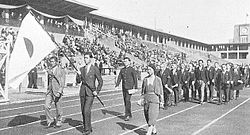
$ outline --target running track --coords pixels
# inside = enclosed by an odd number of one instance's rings
[[[250,132],[250,89],[241,90],[241,96],[238,100],[234,100],[226,105],[217,105],[212,103],[208,103],[201,105],[192,102],[182,103],[175,107],[172,107],[167,110],[161,110],[157,123],[158,135],[226,135],[248,135]],[[5,105],[0,105],[0,134],[3,135],[70,135],[81,134],[82,130],[81,121],[82,121],[79,98],[77,95],[72,97],[63,98],[63,126],[59,128],[46,128],[46,124],[43,106],[44,101],[39,101],[22,103]],[[109,91],[100,93],[100,97],[104,102],[106,106],[102,107],[96,99],[94,102],[92,110],[93,135],[142,135],[146,133],[147,127],[144,117],[142,107],[136,105],[136,102],[139,98],[139,93],[132,96],[132,105],[133,117],[131,121],[125,122],[122,117],[124,111],[123,100],[121,91]]]

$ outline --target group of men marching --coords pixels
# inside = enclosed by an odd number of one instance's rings
[[[231,100],[238,98],[240,90],[242,90],[245,82],[244,77],[238,65],[237,64],[233,65],[229,63],[220,65],[216,62],[213,64],[211,60],[207,60],[206,65],[203,60],[199,60],[198,63],[180,64],[171,64],[167,62],[161,63],[159,70],[157,70],[155,74],[160,77],[163,85],[164,97],[164,109],[166,109],[170,106],[176,106],[182,100],[185,102],[189,101],[193,102],[197,102],[201,104],[205,102],[215,102],[215,98],[218,105],[226,104]],[[91,110],[94,98],[96,97],[102,88],[103,82],[99,69],[91,63],[92,53],[84,53],[84,61],[87,65],[79,69],[76,78],[77,83],[81,83],[80,92],[80,99],[84,129],[83,134],[87,135],[92,132],[91,119]],[[63,68],[60,67],[57,57],[51,57],[50,61],[52,65],[48,72],[49,77],[48,80],[48,89],[45,100],[45,110],[48,127],[51,127],[55,121],[55,127],[60,127],[62,124],[62,100],[63,90],[65,83],[65,77],[66,73]],[[127,56],[124,60],[125,67],[120,72],[116,84],[116,88],[122,80],[122,87],[125,109],[125,121],[129,121],[132,117],[131,108],[131,103],[130,99],[132,94],[128,92],[131,89],[136,89],[138,88],[136,71],[130,66],[130,60]],[[56,111],[56,116],[54,119],[50,111],[52,103],[55,103]],[[98,86],[96,86],[96,81],[98,81]]]
[[[175,64],[162,63],[160,68],[156,74],[162,79],[162,83],[164,87],[164,92],[165,100],[164,106],[166,110],[170,106],[175,106],[182,100],[185,102],[189,101],[196,102],[202,104],[205,102],[215,102],[215,99],[217,99],[217,104],[220,105],[223,103],[226,104],[231,100],[236,99],[236,101],[239,96],[239,92],[243,89],[244,83],[244,77],[239,67],[239,65],[235,64],[233,65],[230,63],[219,65],[218,61],[213,63],[209,58],[205,66],[204,60],[199,60],[198,63],[193,63],[185,64],[183,63],[179,65]]]

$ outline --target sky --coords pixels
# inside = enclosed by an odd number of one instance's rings
[[[91,5],[98,8],[98,10],[93,12],[103,15],[128,22],[145,27],[153,29],[161,30],[164,32],[183,37],[198,41],[205,43],[228,43],[233,37],[234,25],[241,24],[250,23],[250,0],[76,0],[83,3]]]

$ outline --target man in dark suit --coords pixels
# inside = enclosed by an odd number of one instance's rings
[[[174,92],[174,96],[175,100],[174,106],[177,106],[177,103],[179,103],[179,97],[180,93],[179,95],[180,81],[180,72],[177,68],[177,64],[173,64],[172,66],[171,75],[170,73],[171,83],[171,87]]]
[[[215,80],[214,82],[215,69],[212,65],[212,62],[209,58],[207,61],[206,73],[207,79],[207,83],[209,90],[206,90],[210,93],[207,93],[207,100],[211,101],[213,100],[214,86]]]
[[[222,74],[221,78],[222,77],[221,81],[222,87],[221,89],[223,90],[225,98],[225,104],[226,104],[228,103],[230,99],[229,95],[230,89],[230,85],[231,79],[230,68],[229,70],[225,64],[223,64],[222,67]]]
[[[183,63],[181,64],[181,68],[180,81],[181,87],[183,91],[184,102],[190,101],[189,100],[189,85],[190,75],[187,69],[186,68],[185,64]]]
[[[103,84],[103,80],[100,73],[98,68],[95,66],[91,64],[91,58],[93,58],[92,54],[90,52],[86,52],[84,55],[84,60],[86,64],[85,66],[80,68],[80,73],[77,74],[76,79],[77,83],[82,83],[80,89],[80,98],[81,106],[83,121],[83,126],[84,130],[83,134],[87,135],[91,133],[92,132],[91,119],[91,110],[94,98],[99,93],[101,89]],[[98,85],[96,88],[96,83],[95,85],[96,80],[98,80]]]
[[[157,74],[157,76],[161,78],[163,87],[164,97],[164,110],[166,110],[168,106],[169,105],[171,104],[170,99],[171,95],[173,92],[173,90],[171,88],[171,77],[170,79],[171,70],[167,67],[167,63],[163,63],[162,65],[161,63],[161,67],[160,71]]]
[[[205,93],[205,89],[207,81],[206,70],[204,66],[203,60],[199,60],[198,63],[199,61],[199,65],[196,69],[195,75],[198,85],[199,94],[200,100],[200,104],[203,104],[204,100]]]
[[[29,82],[28,84],[28,88],[32,88],[37,89],[37,69],[35,66],[33,69],[32,68],[28,74],[28,78]]]
[[[136,73],[135,69],[134,69],[130,66],[130,62],[131,62],[130,58],[126,57],[125,56],[124,61],[125,67],[121,69],[119,74],[118,77],[115,87],[119,86],[119,85],[122,80],[122,89],[124,101],[125,107],[125,121],[129,121],[130,118],[132,118],[131,107],[131,95],[133,94],[129,94],[128,90],[133,89],[137,89],[138,87]]]
[[[216,104],[221,105],[222,103],[222,94],[221,85],[222,75],[222,71],[219,66],[219,64],[220,63],[216,62],[214,64],[215,69],[214,82],[215,90],[217,91],[217,95],[219,99],[218,98],[218,103]]]

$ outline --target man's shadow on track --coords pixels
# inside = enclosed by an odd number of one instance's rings
[[[103,109],[102,112],[104,115],[109,114],[117,117],[121,119],[125,119],[125,116],[124,118],[123,113],[118,112],[114,111],[110,111],[110,110]]]
[[[63,123],[67,123],[71,126],[76,128],[78,131],[82,133],[84,130],[82,125],[82,121],[76,120],[71,119],[73,118],[66,118],[63,122]]]
[[[41,118],[35,117],[24,115],[20,115],[15,117],[8,123],[7,127],[8,126],[9,127],[13,127],[26,124],[31,123],[37,121],[41,120],[39,119]]]
[[[119,122],[115,123],[118,124],[120,127],[121,125],[122,130],[127,130],[125,129],[132,130],[136,128],[137,128],[139,127],[131,124]],[[145,135],[147,133],[146,129],[142,128],[135,130],[134,132],[138,134],[139,135]]]

